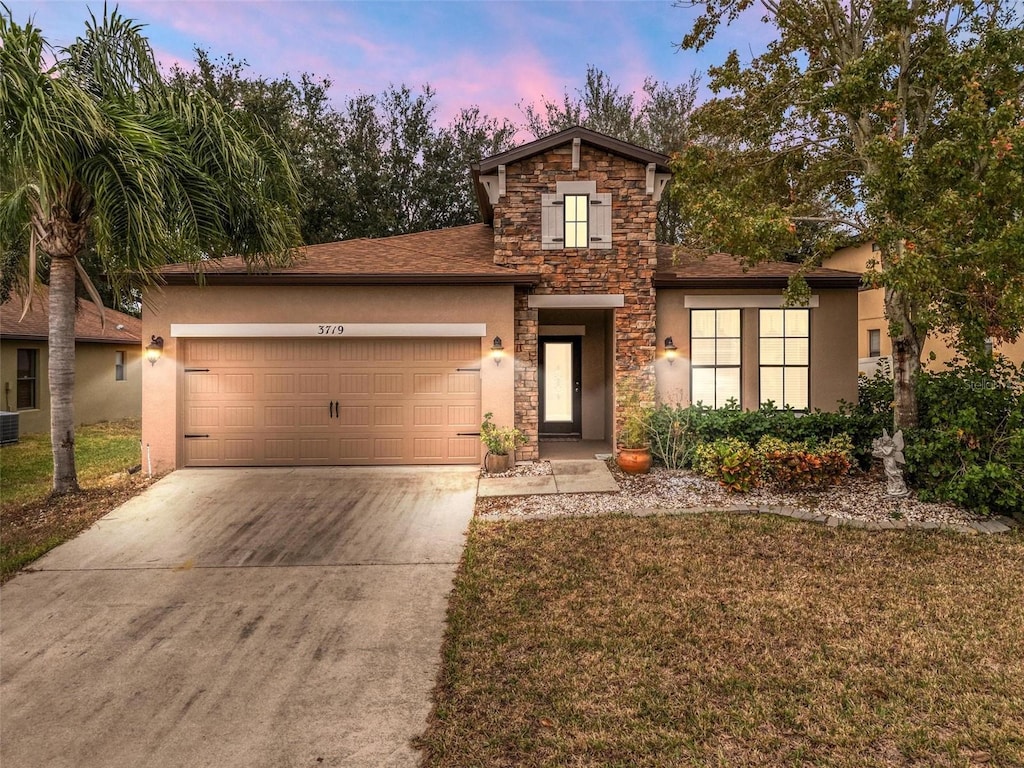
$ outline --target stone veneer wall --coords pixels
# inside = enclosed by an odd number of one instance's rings
[[[583,144],[578,171],[573,171],[571,143],[509,165],[506,169],[506,193],[494,207],[495,263],[541,273],[541,283],[533,290],[537,294],[624,294],[625,306],[614,311],[614,381],[634,375],[653,390],[656,343],[654,274],[656,269],[656,225],[657,205],[646,191],[646,165]],[[555,193],[557,181],[582,181],[595,180],[598,193],[612,193],[612,250],[565,249],[544,251],[541,247],[541,193]],[[524,458],[535,457],[538,434],[537,311],[527,308],[526,292],[516,294],[516,423],[529,436],[530,444],[519,454]],[[620,419],[616,410],[616,434]]]
[[[517,289],[515,296],[515,372],[514,389],[516,426],[528,436],[529,442],[517,451],[518,458],[524,460],[535,460],[539,458],[538,439],[539,415],[538,389],[539,385],[538,366],[538,310],[527,307],[529,291]]]

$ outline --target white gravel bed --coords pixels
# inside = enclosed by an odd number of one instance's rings
[[[943,526],[964,526],[983,519],[955,505],[923,502],[913,497],[894,499],[886,495],[884,475],[853,473],[840,485],[822,489],[788,492],[762,486],[748,493],[728,494],[716,481],[687,470],[652,469],[648,475],[626,475],[609,461],[610,470],[621,488],[619,493],[577,494],[482,498],[477,501],[476,514],[482,517],[549,517],[561,515],[591,515],[607,513],[623,513],[654,509],[688,509],[692,508],[725,509],[736,507],[785,507],[818,515],[875,523],[899,521],[933,523]]]
[[[480,477],[486,478],[522,477],[527,476],[542,476],[551,475],[551,467],[549,461],[526,461],[515,464],[512,469],[501,473],[488,473],[481,468]]]

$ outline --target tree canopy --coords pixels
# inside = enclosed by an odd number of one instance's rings
[[[75,282],[92,285],[81,260],[91,242],[95,259],[115,289],[150,282],[156,269],[170,261],[197,261],[229,254],[242,255],[255,265],[285,263],[298,243],[296,181],[287,158],[256,124],[222,108],[217,101],[165,84],[139,25],[114,11],[89,19],[83,35],[65,48],[52,48],[33,23],[18,24],[6,9],[0,20],[0,253],[25,255],[9,264],[21,275],[28,293],[39,271],[37,252],[43,252],[49,291],[48,361],[55,493],[76,490],[73,413]]]
[[[213,96],[227,110],[243,113],[254,119],[282,144],[297,170],[301,203],[300,225],[304,242],[309,244],[361,237],[380,237],[470,223],[480,220],[468,172],[470,162],[511,147],[516,129],[510,122],[487,117],[475,106],[463,108],[445,125],[438,125],[433,89],[427,84],[418,93],[406,85],[393,86],[378,94],[360,94],[345,98],[340,109],[331,102],[332,80],[305,73],[295,79],[287,75],[269,79],[248,73],[246,63],[230,55],[215,59],[204,49],[197,49],[195,69],[174,68],[169,76],[172,83]]]
[[[746,64],[735,50],[710,72],[714,97],[692,114],[695,139],[677,155],[674,167],[680,213],[687,223],[687,242],[700,249],[729,251],[751,261],[781,258],[809,234],[814,242],[807,263],[817,263],[838,245],[854,241],[876,242],[881,250],[868,281],[884,288],[894,352],[897,422],[908,427],[917,419],[910,381],[919,369],[922,342],[929,331],[951,331],[964,352],[977,359],[986,337],[1012,341],[1024,328],[1024,31],[1013,7],[998,1],[920,0],[893,3],[886,0],[763,0],[764,20],[776,28],[777,40]],[[719,29],[753,7],[755,0],[711,0],[682,4],[702,11],[681,45],[700,50]],[[807,292],[798,282],[793,295]]]
[[[578,125],[645,148],[671,155],[682,150],[692,137],[690,119],[697,98],[698,80],[695,74],[684,83],[673,85],[646,78],[640,93],[626,93],[600,68],[588,65],[585,86],[573,95],[565,91],[560,101],[544,99],[537,103],[519,104],[529,132],[540,138]],[[658,241],[671,243],[678,242],[683,238],[684,225],[671,185],[662,198],[658,215]]]

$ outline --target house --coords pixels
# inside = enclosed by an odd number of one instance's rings
[[[141,412],[142,375],[140,335],[141,321],[137,318],[109,309],[104,309],[105,325],[101,322],[99,310],[93,302],[79,298],[75,320],[76,340],[74,406],[75,424],[89,424],[104,421],[139,417]],[[0,305],[0,369],[3,381],[3,411],[19,413],[19,434],[48,432],[50,428],[50,402],[48,382],[48,289],[44,285],[37,290],[27,314],[22,320],[23,299],[13,294],[8,301]]]
[[[890,366],[892,349],[884,307],[884,289],[862,286],[858,295],[858,366],[861,373],[871,376],[883,361]],[[824,262],[831,268],[860,273],[867,272],[869,262],[878,259],[874,243],[868,242],[839,249]],[[948,336],[934,333],[927,338],[922,353],[922,361],[927,370],[941,371],[958,355]],[[1014,343],[992,343],[992,352],[1005,356],[1017,365],[1024,365],[1024,336]]]
[[[516,425],[531,438],[519,457],[534,458],[554,441],[583,440],[610,451],[616,431],[616,387],[630,376],[655,385],[661,399],[721,406],[731,399],[750,409],[767,400],[801,409],[832,409],[856,398],[856,317],[859,274],[820,268],[809,274],[812,298],[808,308],[783,308],[782,290],[795,265],[779,263],[745,269],[730,256],[691,259],[655,242],[656,207],[669,178],[668,157],[582,128],[573,128],[481,161],[471,170],[484,222],[430,232],[305,246],[291,267],[253,275],[239,258],[204,264],[201,282],[184,264],[164,269],[164,285],[146,294],[142,336],[163,339],[163,358],[144,371],[143,434],[156,468],[239,465],[480,463],[482,451],[477,435],[483,413],[491,412],[497,425]]]

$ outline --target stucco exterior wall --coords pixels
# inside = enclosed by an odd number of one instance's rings
[[[142,374],[142,346],[98,343],[78,343],[76,347],[76,367],[74,401],[75,423],[79,425],[139,417],[141,412]],[[5,340],[0,343],[0,368],[3,380],[3,411],[19,412],[19,434],[43,433],[50,431],[50,407],[47,345],[41,341]],[[38,349],[37,409],[17,410],[17,349]],[[125,353],[125,381],[115,381],[115,354],[118,350]]]
[[[491,359],[490,348],[494,336],[503,337],[508,355],[514,335],[513,286],[207,286],[200,288],[193,286],[169,286],[147,292],[144,298],[143,339],[161,335],[165,340],[163,356],[154,366],[144,366],[143,413],[143,443],[150,451],[154,472],[163,472],[183,466],[182,441],[183,428],[184,370],[178,354],[182,340],[171,336],[171,323],[329,323],[338,324],[379,323],[486,323],[486,335],[481,338],[481,412],[493,412],[497,425],[513,424],[513,366],[510,359],[497,366]]]
[[[857,290],[815,289],[812,294],[818,296],[819,306],[810,310],[810,409],[836,411],[841,401],[857,402],[856,333]],[[722,296],[721,309],[736,308],[728,297],[740,295],[771,295],[773,291],[764,289],[658,289],[657,336],[660,345],[666,336],[672,336],[678,351],[677,359],[671,364],[660,348],[656,364],[658,397],[660,402],[684,405],[691,404],[690,335],[690,311],[685,305],[686,295]],[[752,411],[759,407],[758,308],[743,308],[741,314],[741,407]]]
[[[861,289],[858,295],[858,357],[863,360],[869,358],[869,330],[880,330],[880,357],[889,357],[893,352],[884,310],[884,289]],[[871,244],[867,243],[839,250],[827,260],[825,266],[832,268],[862,273],[866,271],[868,262],[878,257]],[[943,371],[947,363],[957,356],[949,338],[941,334],[931,334],[926,341],[922,353],[922,362],[927,370]],[[1005,356],[1018,365],[1024,364],[1024,336],[1013,343],[995,343],[994,352]],[[934,353],[935,359],[930,359]]]

